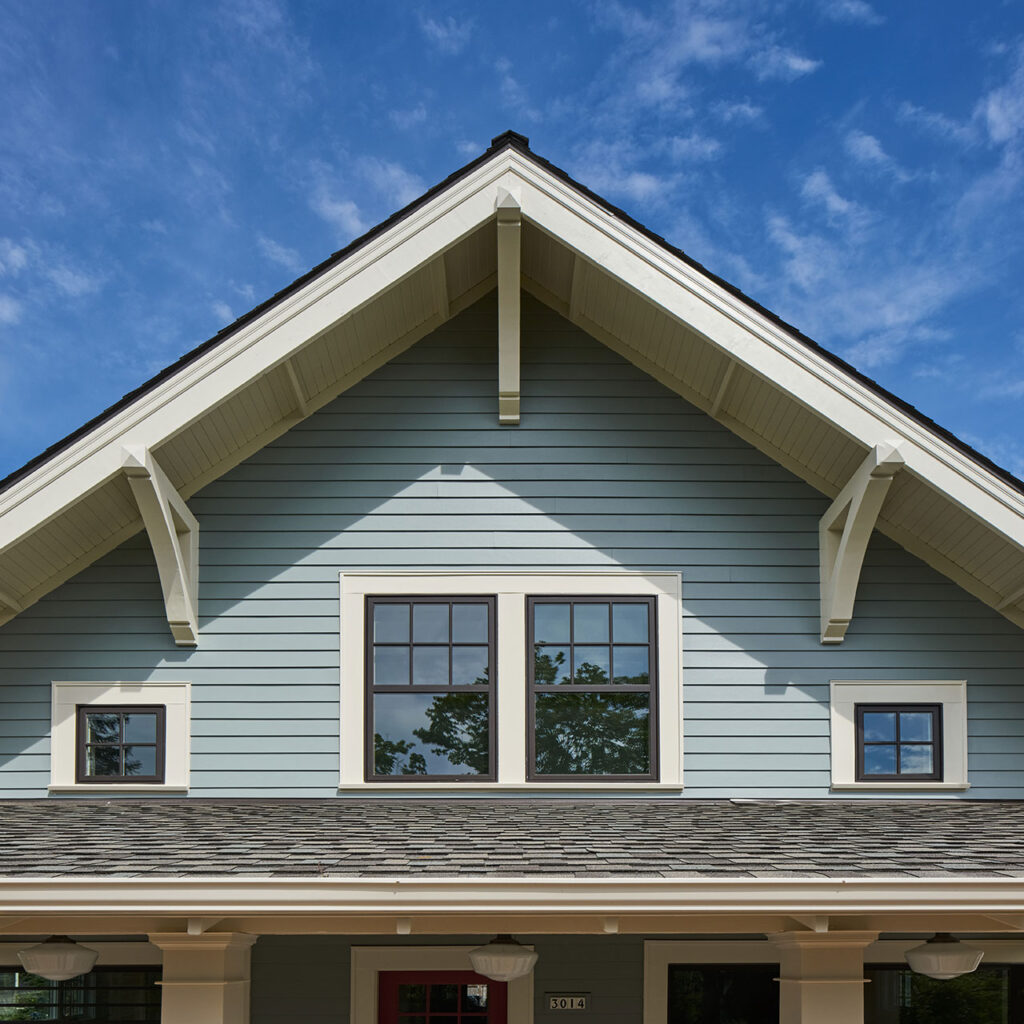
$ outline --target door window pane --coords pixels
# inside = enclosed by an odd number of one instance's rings
[[[1024,1017],[1024,973],[1019,965],[982,964],[976,971],[953,979],[936,980],[899,966],[866,966],[865,971],[865,1024],[1020,1024]]]
[[[669,1001],[668,1024],[777,1024],[779,1017],[779,983],[773,979],[778,978],[778,965],[669,965]]]

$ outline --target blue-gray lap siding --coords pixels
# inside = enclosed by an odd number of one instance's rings
[[[338,782],[339,568],[374,567],[421,569],[591,567],[674,570],[683,573],[686,796],[826,796],[829,782],[828,682],[832,678],[968,679],[971,797],[1024,797],[1024,632],[886,539],[876,535],[866,560],[854,622],[841,648],[818,643],[817,522],[828,500],[689,404],[543,306],[524,299],[521,427],[497,427],[494,299],[486,298],[204,490],[189,502],[201,522],[200,649],[175,649],[166,623],[153,561],[144,535],[133,539],[0,629],[0,796],[42,796],[47,785],[51,680],[192,680],[192,793],[196,795],[322,796],[334,792]]]

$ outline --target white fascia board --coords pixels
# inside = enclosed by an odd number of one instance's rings
[[[165,913],[192,916],[236,916],[240,914],[395,914],[397,909],[414,913],[748,913],[855,914],[909,912],[1024,913],[1024,878],[751,878],[723,879],[691,878],[441,877],[402,877],[287,879],[265,877],[116,878],[112,877],[0,878],[0,902],[11,914],[92,913]]]
[[[120,447],[126,443],[157,449],[207,412],[295,354],[300,349],[494,217],[498,183],[506,183],[510,152],[504,150],[395,225],[239,330],[54,457],[0,495],[0,553],[120,473]]]
[[[827,418],[851,438],[870,448],[895,435],[909,442],[903,448],[908,470],[926,481],[966,511],[985,522],[1024,551],[1024,495],[915,420],[735,296],[643,234],[524,157],[513,152],[512,158],[524,217],[650,301],[752,371],[810,409]]]

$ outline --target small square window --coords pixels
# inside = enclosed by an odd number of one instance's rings
[[[857,781],[942,781],[942,706],[937,704],[857,704],[855,708],[857,737]]]
[[[165,727],[166,709],[163,705],[117,706],[78,705],[77,709],[76,778],[77,783],[112,784],[127,782],[163,783],[165,774]]]

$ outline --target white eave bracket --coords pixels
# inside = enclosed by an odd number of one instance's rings
[[[148,449],[140,445],[127,445],[122,448],[122,466],[137,504],[154,553],[163,594],[167,618],[175,643],[180,646],[196,646],[198,642],[198,586],[199,524]]]
[[[499,188],[496,202],[497,224],[498,347],[498,385],[499,425],[518,425],[520,421],[520,320],[521,254],[521,206],[517,197],[506,189]]]
[[[819,527],[821,643],[826,644],[842,643],[852,618],[855,600],[866,549],[894,475],[904,466],[905,461],[900,451],[900,441],[887,441],[875,445],[821,519]]]

